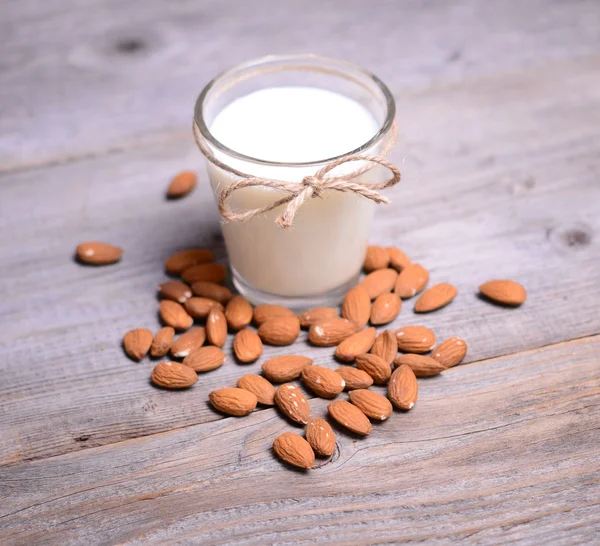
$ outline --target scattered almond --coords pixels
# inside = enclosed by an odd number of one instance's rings
[[[298,315],[299,320],[301,328],[306,328],[310,327],[314,323],[339,317],[336,309],[328,307],[316,307],[303,312]]]
[[[359,389],[349,392],[349,396],[351,403],[358,407],[365,415],[371,419],[382,421],[387,419],[391,415],[393,410],[392,405],[388,399],[380,394],[366,389]]]
[[[388,268],[374,271],[366,276],[361,282],[361,284],[366,290],[371,300],[375,299],[383,293],[391,292],[395,285],[399,274],[394,269]]]
[[[374,354],[366,353],[367,354],[357,355],[356,359],[356,365],[358,369],[365,372],[372,377],[375,384],[378,385],[382,385],[386,384],[390,377],[391,373],[391,366],[382,358]]]
[[[210,311],[206,320],[206,334],[209,343],[218,347],[223,347],[227,338],[227,324],[225,316],[222,310],[215,307],[213,307]]]
[[[325,347],[337,345],[357,331],[358,327],[354,322],[341,318],[337,318],[316,323],[309,328],[309,340],[313,345]]]
[[[365,389],[371,386],[373,383],[372,377],[362,370],[352,367],[344,366],[334,370],[345,380],[345,390],[348,391],[356,389]]]
[[[282,383],[290,381],[300,376],[303,369],[307,366],[311,366],[313,362],[310,358],[299,355],[282,355],[271,358],[262,364],[262,371],[266,378],[275,383]]]
[[[363,268],[367,273],[375,270],[387,268],[390,261],[390,257],[388,251],[384,247],[373,245],[367,248],[366,256],[364,261]]]
[[[233,349],[236,356],[239,361],[245,363],[255,362],[261,355],[263,351],[263,345],[261,339],[255,331],[246,328],[246,329],[239,331],[235,336],[233,343]]]
[[[372,348],[376,335],[376,328],[370,327],[356,333],[347,338],[338,345],[335,352],[335,357],[344,362],[352,362],[358,354],[366,353]]]
[[[263,342],[270,345],[283,346],[292,344],[297,338],[300,332],[300,327],[298,318],[294,316],[289,317],[278,317],[265,321],[258,329],[258,335]]]
[[[182,171],[172,179],[167,190],[167,197],[172,199],[175,198],[180,198],[185,196],[191,192],[195,188],[197,181],[197,174],[191,171]]]
[[[217,410],[228,415],[237,416],[243,416],[247,415],[253,411],[257,404],[257,398],[255,394],[244,389],[232,387],[227,387],[212,391],[209,395],[210,402]]]
[[[271,319],[282,317],[295,317],[295,314],[289,309],[282,306],[266,304],[264,305],[259,305],[254,308],[253,314],[253,318],[256,325],[259,326]]]
[[[247,374],[238,379],[237,383],[237,387],[253,393],[257,397],[258,403],[271,406],[274,404],[275,387],[267,380],[259,375]]]
[[[197,327],[191,329],[179,337],[171,346],[171,356],[178,358],[185,358],[193,351],[200,348],[204,344],[206,337],[205,329],[202,327]]]
[[[394,406],[399,409],[406,410],[410,410],[416,402],[418,394],[418,385],[416,377],[411,368],[405,364],[401,364],[393,373],[388,384],[388,397]]]
[[[151,381],[156,385],[164,388],[173,389],[181,389],[191,387],[197,380],[197,375],[193,369],[177,362],[161,362],[154,367],[151,376]]]
[[[315,462],[315,455],[309,443],[303,438],[296,433],[286,432],[277,437],[273,443],[273,449],[280,459],[293,466],[304,469],[309,469],[313,467]]]
[[[446,368],[452,367],[460,363],[464,358],[467,352],[467,344],[464,339],[457,337],[451,337],[440,344],[433,350],[432,357]]]
[[[344,390],[345,382],[341,376],[331,369],[321,366],[307,366],[302,371],[302,379],[304,383],[313,393],[322,398],[334,398]]]
[[[232,292],[226,287],[216,283],[217,282],[201,281],[197,281],[192,284],[191,289],[195,296],[208,298],[225,305],[230,301],[233,296]]]
[[[434,311],[443,307],[450,303],[455,298],[459,291],[452,285],[448,283],[440,283],[426,290],[418,299],[414,308],[415,312],[422,313]]]
[[[158,291],[161,298],[171,300],[179,303],[183,303],[193,295],[188,285],[179,281],[171,280],[159,285]]]
[[[137,361],[139,361],[146,356],[152,344],[153,338],[152,332],[149,329],[139,328],[130,331],[126,333],[123,339],[123,343],[125,351],[129,357]]]
[[[150,349],[150,355],[153,357],[162,357],[168,353],[172,343],[175,332],[172,327],[167,326],[160,329],[154,336]]]
[[[436,342],[436,337],[433,331],[423,326],[406,326],[399,329],[395,332],[398,348],[402,352],[421,354],[426,353],[432,350]]]
[[[396,294],[390,293],[385,293],[377,297],[373,303],[371,310],[370,321],[372,325],[379,325],[386,324],[394,320],[400,312],[401,308],[401,300]]]
[[[293,384],[287,383],[280,386],[275,393],[274,400],[277,406],[283,414],[293,421],[300,424],[307,424],[310,417],[310,409],[308,403],[301,390]]]
[[[227,276],[227,270],[223,265],[212,262],[195,265],[186,269],[181,273],[181,277],[186,283],[193,284],[202,281],[217,283],[220,283],[224,282]]]
[[[368,435],[372,429],[371,423],[364,413],[357,407],[349,402],[345,401],[336,401],[329,403],[328,408],[329,415],[338,423],[342,426],[355,433],[361,435]]]
[[[373,345],[369,353],[379,356],[387,363],[391,365],[398,352],[398,348],[396,336],[391,330],[386,330],[377,336]]]
[[[525,288],[520,284],[511,280],[493,280],[482,284],[479,288],[480,293],[490,300],[508,306],[519,306],[526,300],[527,294]]]
[[[216,308],[223,311],[223,306],[219,302],[206,298],[196,297],[192,297],[184,303],[184,307],[187,313],[194,318],[201,319],[206,319],[211,309]]]
[[[226,355],[219,347],[213,346],[203,346],[190,353],[183,361],[183,364],[191,368],[196,372],[206,372],[211,371],[221,366],[226,361]]]
[[[427,356],[416,354],[405,354],[397,357],[394,362],[394,366],[398,367],[402,365],[408,365],[413,371],[416,377],[429,377],[437,375],[447,368],[439,362],[432,358]]]
[[[371,303],[369,295],[366,289],[361,285],[357,285],[348,291],[343,300],[341,312],[342,317],[355,323],[359,328],[363,328],[369,320],[371,309]]]
[[[328,457],[332,455],[335,449],[336,443],[335,434],[328,422],[321,418],[315,418],[310,420],[306,427],[305,436],[306,434],[306,439],[316,454],[321,456]]]
[[[171,326],[177,331],[183,331],[189,329],[193,323],[193,319],[179,303],[169,300],[162,300],[159,305],[159,314],[161,319],[167,326]]]
[[[181,250],[170,256],[165,263],[165,268],[168,273],[176,275],[193,266],[204,263],[211,262],[214,258],[213,252],[207,249],[199,248],[193,248],[191,249]]]
[[[386,247],[390,258],[389,266],[393,268],[400,272],[412,262],[405,253],[399,249],[395,247]]]
[[[92,241],[78,244],[76,251],[76,257],[79,262],[90,265],[107,265],[119,261],[124,251],[119,247],[107,243]]]
[[[253,310],[252,306],[244,296],[235,294],[227,304],[225,311],[225,315],[229,329],[236,331],[241,330],[249,325],[252,319],[253,314]]]
[[[423,266],[419,264],[412,263],[405,266],[395,282],[394,291],[400,298],[407,299],[412,297],[424,289],[429,279],[429,273]]]

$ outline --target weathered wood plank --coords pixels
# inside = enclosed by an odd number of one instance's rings
[[[361,0],[307,0],[288,2],[223,0],[151,2],[140,4],[101,0],[51,0],[43,1],[2,2],[0,81],[0,170],[14,169],[171,139],[187,143],[193,103],[202,86],[221,70],[252,57],[273,53],[310,51],[349,59],[368,67],[389,83],[395,92],[438,82],[453,82],[508,70],[526,69],[547,62],[596,55],[600,49],[596,0],[504,0],[492,2],[465,0],[451,2],[379,1],[376,9]]]
[[[432,282],[450,280],[462,293],[447,309],[426,317],[414,316],[408,303],[392,327],[421,322],[433,327],[440,338],[460,334],[470,342],[469,361],[505,354],[600,332],[600,283],[599,201],[600,73],[596,59],[545,66],[522,74],[504,75],[400,96],[403,137],[394,158],[398,161],[406,153],[404,182],[390,194],[395,204],[378,209],[372,241],[400,245],[413,257],[431,268]],[[158,327],[154,290],[163,277],[162,262],[173,250],[190,245],[216,246],[219,258],[224,259],[214,204],[206,186],[181,202],[164,202],[162,196],[168,178],[181,167],[199,167],[199,152],[176,142],[45,169],[0,176],[0,314],[3,318],[0,333],[3,379],[0,385],[0,463],[9,464],[217,419],[206,403],[208,391],[234,382],[240,373],[259,369],[261,362],[241,369],[233,363],[202,377],[198,385],[186,393],[159,392],[148,384],[151,362],[132,363],[123,356],[119,343],[123,333],[134,326]],[[518,310],[497,308],[475,298],[477,285],[495,276],[521,280],[530,292],[528,302]],[[77,242],[87,239],[105,239],[126,248],[122,264],[95,270],[75,265],[70,257]],[[301,351],[330,366],[332,350],[311,349],[303,344],[283,351]],[[281,351],[269,349],[265,356]]]
[[[269,451],[273,437],[292,428],[269,408],[242,419],[229,418],[158,435],[11,467],[0,469],[0,540],[3,544],[158,543],[177,541],[207,544],[260,544],[298,541],[352,544],[370,542],[407,541],[447,542],[467,539],[476,544],[516,543],[591,544],[600,538],[600,445],[598,433],[600,429],[600,336],[459,367],[420,383],[420,401],[410,413],[396,413],[364,440],[338,432],[338,449],[331,460],[311,472],[294,472],[283,466]],[[325,400],[312,400],[312,414],[325,413]]]

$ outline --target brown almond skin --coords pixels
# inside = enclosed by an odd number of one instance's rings
[[[357,389],[368,389],[373,383],[372,377],[362,370],[352,367],[344,366],[334,370],[340,375],[341,375],[345,382],[345,390],[349,391]]]
[[[390,293],[386,293],[377,297],[373,303],[371,310],[370,321],[372,325],[383,325],[393,321],[399,315],[401,308],[401,300],[396,294]]]
[[[404,267],[401,273],[399,274],[394,287],[394,293],[398,295],[401,299],[407,299],[414,296],[425,288],[429,279],[429,272],[420,264],[411,263]]]
[[[395,331],[398,349],[403,352],[419,354],[423,354],[431,351],[435,345],[436,341],[436,337],[434,332],[425,326],[406,326]]]
[[[152,332],[150,330],[143,328],[137,328],[126,333],[123,339],[123,346],[128,356],[134,360],[139,361],[146,356],[152,344],[153,338]]]
[[[198,380],[197,375],[193,369],[177,362],[161,362],[155,366],[152,372],[151,381],[158,386],[169,389],[183,389],[191,386]]]
[[[242,330],[248,326],[252,320],[253,314],[253,308],[249,301],[244,296],[236,295],[227,303],[225,310],[225,315],[229,328],[234,331]]]
[[[525,288],[520,284],[511,280],[493,280],[482,284],[479,288],[480,293],[487,299],[500,304],[508,306],[518,306],[525,302],[527,295]]]
[[[300,332],[300,326],[298,318],[292,314],[292,316],[278,317],[273,318],[261,324],[258,329],[258,334],[262,341],[268,345],[283,346],[292,344],[297,338]]]
[[[202,281],[198,281],[192,284],[191,289],[195,296],[207,298],[218,302],[225,306],[232,298],[234,294],[226,287],[216,283],[217,282]]]
[[[199,349],[204,344],[206,337],[205,329],[202,327],[197,327],[189,330],[172,343],[170,351],[173,357],[178,358],[185,358],[193,351]]]
[[[179,281],[171,280],[160,284],[158,290],[160,298],[167,299],[180,303],[183,303],[192,296],[192,293],[189,286]]]
[[[170,199],[182,198],[192,192],[196,186],[197,182],[197,174],[191,171],[182,171],[173,178],[168,187],[167,192],[167,197]]]
[[[398,275],[395,269],[387,268],[378,270],[377,270],[369,274],[361,281],[361,285],[365,288],[371,300],[375,299],[383,293],[391,292],[395,286]]]
[[[341,318],[338,318],[316,323],[309,328],[309,340],[313,345],[325,347],[337,345],[353,334],[358,331],[359,327],[354,322]]]
[[[273,450],[280,459],[289,464],[295,467],[303,469],[309,469],[313,467],[315,462],[315,455],[311,446],[306,440],[297,434],[286,432],[276,438],[273,443]]]
[[[226,355],[219,347],[213,346],[203,346],[190,353],[183,361],[183,364],[191,368],[198,373],[211,371],[221,366],[226,361]]]
[[[332,370],[321,366],[307,366],[302,371],[302,379],[307,388],[319,397],[329,399],[334,398],[344,390],[345,385],[345,381],[339,374]]]
[[[400,272],[411,263],[410,258],[401,250],[396,247],[387,247],[388,255],[389,253],[390,261],[389,266],[395,269]]]
[[[287,416],[290,420],[300,424],[307,424],[310,418],[310,409],[308,403],[301,390],[292,383],[285,383],[276,390],[274,398],[275,403],[282,413]]]
[[[395,369],[391,377],[388,386],[388,397],[395,408],[403,410],[410,410],[416,402],[418,395],[418,384],[415,374],[409,366],[404,364]]]
[[[124,250],[119,247],[106,243],[94,241],[79,243],[76,249],[76,257],[79,262],[88,265],[107,265],[115,263],[121,259]]]
[[[269,406],[273,406],[274,404],[275,387],[266,379],[258,375],[248,374],[238,379],[237,383],[237,387],[247,390],[253,393],[257,397],[258,403]]]
[[[206,321],[206,334],[209,343],[218,347],[222,347],[225,343],[227,338],[227,324],[224,312],[214,306],[210,311]]]
[[[161,319],[165,325],[173,327],[177,331],[183,331],[189,329],[193,323],[193,318],[189,315],[181,304],[168,300],[162,300],[159,305],[159,314]]]
[[[207,298],[197,297],[193,297],[184,302],[184,307],[187,313],[194,318],[199,319],[206,319],[211,309],[215,308],[223,310],[223,306],[218,302]]]
[[[282,355],[272,358],[264,362],[262,366],[262,371],[266,378],[275,383],[284,383],[290,381],[299,377],[304,367],[311,366],[313,362],[310,358],[300,355]]]
[[[344,362],[352,362],[358,354],[367,353],[372,347],[376,337],[376,328],[370,327],[356,333],[347,338],[338,345],[334,354],[336,358]]]
[[[238,332],[234,338],[233,349],[237,359],[241,362],[246,363],[250,363],[255,361],[262,355],[263,349],[262,341],[256,332],[247,328]]]
[[[409,366],[414,372],[416,377],[431,377],[437,375],[445,370],[445,366],[434,359],[427,356],[415,354],[405,354],[397,357],[394,362],[394,366],[398,367],[404,364]]]
[[[174,329],[168,326],[160,329],[154,336],[150,349],[150,353],[151,357],[161,357],[165,355],[169,352],[175,333]]]
[[[364,271],[368,273],[375,270],[387,268],[390,261],[390,256],[386,248],[376,245],[372,245],[367,248],[366,256],[363,265]]]
[[[333,308],[327,307],[316,307],[303,312],[298,315],[299,320],[301,328],[308,328],[314,323],[339,317],[337,310]]]
[[[391,365],[398,352],[398,348],[396,336],[391,330],[386,330],[377,336],[373,345],[370,351],[370,353],[378,356]]]
[[[363,286],[357,285],[348,291],[342,303],[341,315],[342,317],[355,323],[359,328],[363,328],[368,323],[371,311],[371,303],[369,294]]]
[[[446,368],[452,367],[460,363],[466,355],[468,349],[466,341],[464,339],[457,337],[451,337],[440,344],[433,350],[432,357]]]
[[[256,395],[249,391],[243,389],[231,387],[227,387],[213,391],[209,395],[209,399],[212,405],[219,411],[228,415],[241,417],[247,415],[253,411],[257,404],[257,399]]]
[[[368,418],[360,409],[349,402],[345,401],[335,401],[328,404],[328,413],[338,424],[359,435],[367,435],[372,431],[372,426]]]
[[[185,269],[181,274],[182,279],[189,284],[193,284],[201,281],[205,281],[219,284],[224,282],[227,276],[227,270],[223,265],[212,262],[208,263],[202,263]]]
[[[450,283],[440,283],[425,291],[418,299],[415,304],[414,310],[418,313],[425,313],[434,311],[446,306],[455,298],[459,291]]]
[[[349,392],[349,396],[351,403],[358,407],[368,418],[379,421],[386,420],[392,414],[393,408],[391,403],[387,398],[376,392],[365,389],[358,389]]]
[[[169,257],[165,263],[165,269],[169,274],[177,275],[181,273],[186,269],[199,264],[211,262],[214,258],[213,252],[207,249],[201,248],[192,248],[179,251]]]
[[[316,454],[323,457],[328,457],[332,455],[335,449],[336,443],[335,433],[327,421],[321,418],[315,418],[310,420],[306,427],[305,435],[308,442]]]
[[[280,317],[295,317],[295,314],[290,309],[277,305],[263,304],[265,305],[259,305],[254,308],[253,317],[254,323],[258,326],[260,326],[268,320]]]
[[[391,373],[391,366],[384,360],[376,355],[367,353],[368,354],[357,355],[356,360],[356,365],[358,369],[364,371],[372,377],[375,384],[378,385],[382,385],[386,384],[390,377]]]

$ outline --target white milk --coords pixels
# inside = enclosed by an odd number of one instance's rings
[[[373,202],[354,194],[326,191],[321,198],[311,198],[297,211],[292,228],[284,230],[273,222],[282,211],[283,207],[245,222],[224,221],[223,230],[231,266],[247,285],[264,292],[286,297],[318,297],[355,280],[363,262],[373,210]],[[209,129],[215,138],[229,148],[241,154],[265,161],[291,163],[316,162],[348,153],[369,141],[378,131],[379,125],[367,108],[347,97],[324,89],[304,87],[278,87],[260,90],[235,100],[218,113]],[[296,182],[317,171],[319,167],[276,167],[238,160],[217,151],[216,156],[226,164],[250,175]],[[228,202],[233,210],[262,207],[285,195],[275,190],[259,187],[235,191]],[[232,176],[209,163],[208,168],[213,187],[216,193],[231,182]],[[355,170],[360,166],[355,162],[338,167],[334,172],[338,175]],[[373,170],[356,179],[373,181]],[[365,153],[377,153],[372,149]]]

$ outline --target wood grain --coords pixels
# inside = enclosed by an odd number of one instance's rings
[[[600,429],[600,336],[459,367],[420,382],[420,398],[410,413],[395,412],[389,420],[377,426],[369,437],[360,440],[337,430],[338,449],[330,461],[309,472],[292,471],[276,460],[269,449],[273,440],[282,431],[295,429],[280,418],[274,409],[261,410],[244,419],[231,418],[81,452],[0,469],[0,541],[4,544],[127,543],[162,544],[172,541],[211,544],[239,543],[250,544],[305,542],[344,543],[419,541],[442,542],[465,540],[479,544],[515,543],[592,544],[600,537],[600,443],[597,436]],[[312,400],[312,414],[324,414],[327,400]]]

